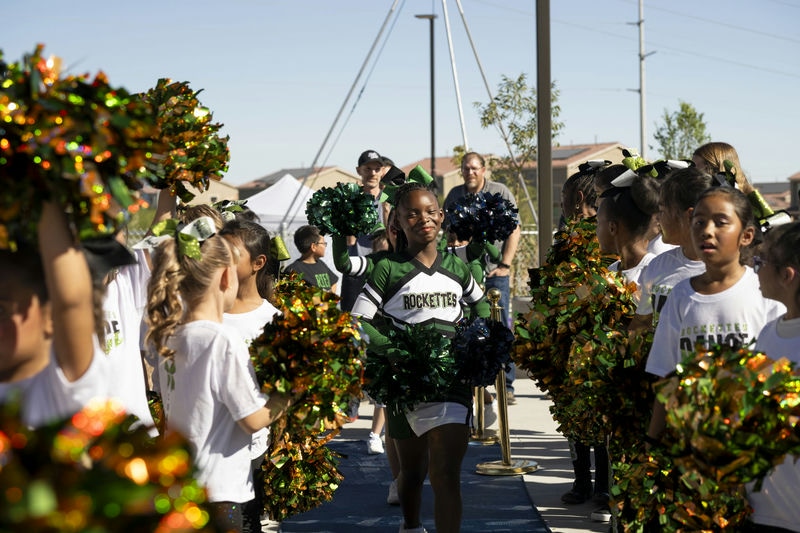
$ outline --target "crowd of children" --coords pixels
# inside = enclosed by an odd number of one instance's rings
[[[252,482],[263,468],[270,441],[269,427],[284,416],[299,397],[291,391],[262,393],[248,347],[279,312],[271,302],[277,269],[270,236],[246,208],[226,219],[212,205],[195,205],[176,212],[175,189],[162,190],[148,238],[131,253],[112,238],[101,262],[78,236],[63,207],[53,197],[42,200],[34,240],[0,248],[0,401],[19,398],[23,423],[35,428],[70,417],[96,398],[114,398],[152,432],[181,433],[191,445],[198,481],[207,490],[211,524],[220,531],[261,531],[265,496]],[[611,165],[608,161],[588,162],[566,181],[562,194],[562,226],[593,220],[600,252],[614,258],[606,270],[628,287],[637,312],[630,317],[629,332],[654,332],[644,371],[663,379],[704,346],[753,347],[775,359],[784,357],[800,365],[800,222],[771,227],[761,223],[752,203],[757,194],[742,172],[734,149],[723,142],[699,146],[691,164]],[[411,329],[430,326],[438,339],[454,337],[462,317],[488,315],[482,284],[487,283],[487,264],[495,276],[506,277],[520,228],[513,228],[512,246],[478,242],[452,232],[442,241],[445,212],[428,180],[409,179],[374,149],[360,155],[357,169],[383,228],[368,235],[331,235],[334,264],[341,273],[348,306],[368,336],[370,357],[397,370],[403,363],[397,340]],[[474,390],[465,380],[437,383],[424,401],[398,409],[409,399],[391,395],[376,403],[367,452],[385,453],[381,436],[386,425],[385,449],[392,477],[387,503],[401,505],[401,532],[423,533],[422,490],[426,477],[431,481],[436,532],[459,532],[462,512],[460,472],[470,436]],[[753,513],[746,527],[756,531],[799,531],[800,515],[790,495],[800,482],[800,468],[787,459],[759,483],[747,485]],[[602,506],[591,517],[610,521],[609,494],[613,480],[606,442],[569,436],[576,482],[561,500],[572,505],[592,498]],[[322,262],[329,241],[319,226],[308,225],[298,229],[293,238],[301,257],[284,268],[319,289],[336,293],[339,276]],[[657,398],[643,443],[659,447],[665,430],[668,408]],[[485,162],[477,153],[465,155],[465,182],[483,177]],[[163,399],[163,426],[157,428],[146,397],[151,388]],[[487,418],[496,417],[492,396],[486,392]],[[589,450],[595,448],[595,480],[592,484]],[[385,187],[391,188],[391,200],[383,203]]]
[[[595,172],[589,162],[567,180],[562,195],[562,226],[569,232],[570,221],[594,218],[600,249],[619,258],[608,270],[617,271],[627,283],[632,283],[637,307],[628,328],[635,336],[655,332],[643,370],[659,378],[673,375],[683,359],[694,357],[698,349],[709,349],[717,345],[755,349],[774,359],[786,358],[795,363],[800,362],[800,345],[797,341],[797,246],[800,235],[800,223],[794,222],[769,228],[760,221],[753,207],[755,192],[740,169],[731,181],[731,168],[740,165],[734,149],[725,143],[710,143],[697,149],[692,163],[661,166],[656,178],[651,166],[636,173],[613,164]],[[748,484],[748,500],[754,511],[748,522],[739,525],[749,531],[798,531],[796,511],[787,496],[800,479],[792,458],[788,458],[761,483]],[[570,441],[576,478],[572,490],[561,499],[567,504],[581,503],[592,496],[592,488],[588,445],[601,443]],[[644,446],[661,446],[667,408],[660,397],[654,402],[648,431],[639,438]],[[609,489],[606,477],[610,465],[596,456],[595,493]],[[659,253],[652,253],[654,222],[665,249]],[[609,521],[613,514],[607,505],[604,512],[592,512],[592,519]]]

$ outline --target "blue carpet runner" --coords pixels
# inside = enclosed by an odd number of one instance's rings
[[[331,500],[312,510],[292,517],[282,523],[282,533],[312,532],[317,533],[393,533],[398,531],[402,518],[399,506],[391,506],[385,503],[391,476],[385,455],[367,455],[365,440],[334,440],[328,445],[331,449],[343,455],[338,466],[345,478]],[[469,446],[462,467],[462,490],[463,510],[462,533],[513,532],[550,533],[549,529],[529,499],[521,476],[483,476],[475,473],[475,466],[480,463],[501,460],[500,446]],[[422,523],[430,533],[434,533],[433,510],[433,492],[427,480],[423,492]]]

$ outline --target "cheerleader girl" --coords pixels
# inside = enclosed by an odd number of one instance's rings
[[[381,355],[389,346],[388,328],[404,329],[406,325],[432,323],[446,336],[452,336],[462,315],[461,299],[470,304],[476,304],[483,296],[467,265],[453,254],[438,251],[437,241],[444,215],[435,194],[423,185],[412,182],[401,187],[396,194],[396,224],[399,228],[397,252],[377,262],[362,292],[356,300],[352,314],[360,318],[369,337],[371,351]],[[434,508],[436,531],[443,533],[460,531],[462,508],[460,485],[460,468],[468,444],[472,391],[468,383],[462,383],[445,388],[437,401],[419,404],[409,411],[398,413],[388,412],[388,433],[395,441],[400,459],[398,490],[403,516],[400,532],[424,533],[420,513],[423,482],[429,474],[434,494]],[[380,314],[383,320],[373,321]]]

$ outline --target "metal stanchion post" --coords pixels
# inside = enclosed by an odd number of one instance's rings
[[[475,432],[470,439],[470,444],[477,445],[492,445],[499,441],[495,434],[489,434],[486,430],[485,426],[484,401],[484,387],[475,387],[474,390],[476,409]]]
[[[512,461],[510,454],[510,434],[508,420],[508,407],[506,395],[505,373],[502,368],[498,373],[495,385],[499,411],[499,425],[502,460],[480,463],[476,466],[476,473],[484,475],[515,475],[533,472],[538,469],[538,462],[530,460],[520,460]],[[491,305],[491,320],[497,322],[501,320],[500,293],[498,289],[493,288],[488,291],[487,297]]]

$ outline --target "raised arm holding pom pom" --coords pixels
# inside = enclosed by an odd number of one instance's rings
[[[71,416],[93,399],[108,397],[104,360],[94,356],[97,340],[95,336],[95,313],[90,272],[85,256],[75,240],[62,208],[52,202],[45,202],[42,207],[39,229],[39,254],[24,245],[16,252],[3,251],[3,259],[0,263],[2,293],[11,296],[1,302],[10,323],[0,338],[0,351],[3,363],[0,367],[0,381],[11,385],[3,388],[3,402],[16,390],[22,393],[23,418],[29,425],[37,427],[52,421]]]

